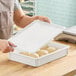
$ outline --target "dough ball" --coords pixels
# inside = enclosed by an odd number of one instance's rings
[[[35,57],[33,58],[38,58],[40,56],[36,53],[32,53],[26,52],[21,52],[21,54],[28,56]]]
[[[56,48],[52,47],[48,47],[47,50],[49,53],[56,51]]]
[[[21,52],[19,53],[25,55],[29,56],[30,53],[28,52]]]
[[[32,54],[31,52],[30,56],[35,58],[39,58],[39,55],[36,53]]]
[[[45,50],[49,47],[46,45],[42,47],[41,50]]]
[[[37,51],[37,53],[40,57],[41,56],[48,54],[48,51],[46,50],[41,50]]]

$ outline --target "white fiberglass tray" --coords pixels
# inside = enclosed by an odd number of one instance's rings
[[[58,43],[54,42],[50,42],[49,44],[48,42],[48,45],[54,47],[58,48],[59,49],[55,51],[46,55],[42,56],[38,58],[35,58],[21,54],[20,53],[18,50],[13,52],[10,52],[9,55],[9,59],[14,61],[18,62],[32,66],[37,67],[52,61],[65,56],[68,54],[68,50],[69,46]]]

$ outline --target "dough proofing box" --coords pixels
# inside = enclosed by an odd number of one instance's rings
[[[35,21],[30,24],[26,27],[20,31],[14,36],[9,39],[8,41],[9,41],[15,44],[16,45],[18,46],[15,48],[14,47],[15,51],[14,52],[10,52],[9,55],[9,59],[15,61],[25,64],[30,65],[35,67],[40,66],[46,63],[50,62],[59,58],[67,55],[69,46],[54,42],[51,41],[55,38],[55,37],[61,33],[63,33],[61,32],[65,29],[64,27],[53,24],[51,24],[44,22],[40,21],[36,20],[38,21]],[[57,50],[51,53],[49,53],[46,55],[42,56],[38,58],[35,58],[28,56],[20,54],[20,52],[25,52],[23,51],[34,53],[40,48],[45,45],[46,44],[53,47],[58,48]]]

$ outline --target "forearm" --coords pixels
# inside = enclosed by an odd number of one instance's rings
[[[31,17],[24,14],[22,10],[16,10],[14,13],[14,21],[16,25],[22,28],[23,28],[29,24],[33,21],[37,19],[37,16],[35,16]]]
[[[23,28],[35,20],[39,20],[50,23],[50,21],[47,17],[41,16],[34,16],[32,17],[25,15],[23,11],[21,10],[23,9],[18,9],[20,10],[16,10],[14,13],[14,21],[16,25],[22,28]]]
[[[36,19],[35,15],[34,17],[30,17],[25,15],[23,16],[19,19],[20,20],[15,21],[16,25],[17,25],[22,28],[23,28],[35,20],[36,20]]]

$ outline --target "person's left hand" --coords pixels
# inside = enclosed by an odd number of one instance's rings
[[[40,20],[46,22],[51,23],[51,21],[48,17],[42,16],[33,16],[35,20]]]

